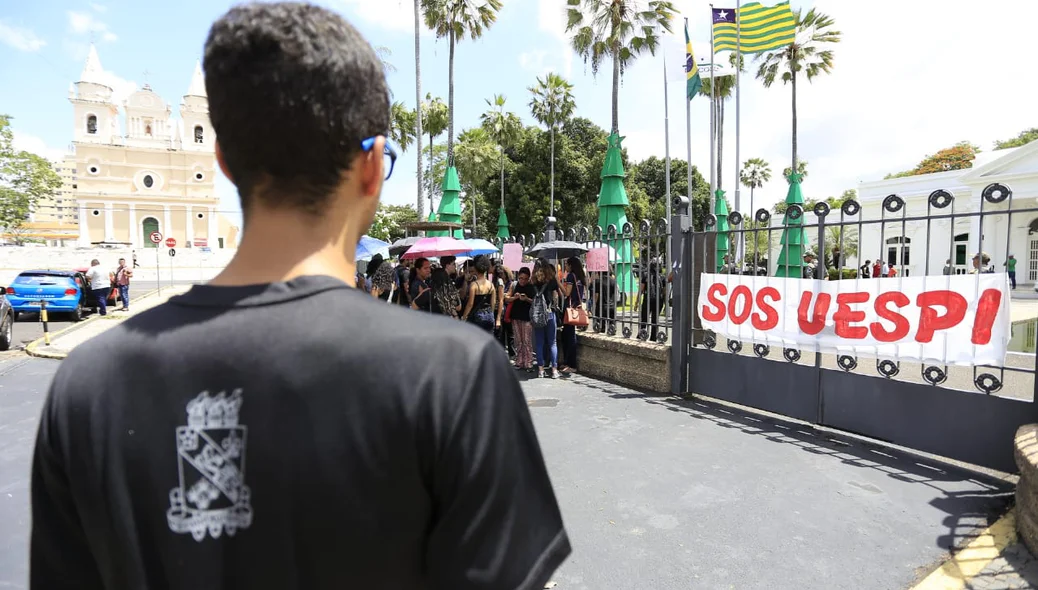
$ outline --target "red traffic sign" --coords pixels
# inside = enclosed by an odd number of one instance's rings
[[[206,247],[208,246],[207,239],[195,239],[194,242],[194,246],[197,247]]]
[[[156,231],[150,233],[149,238],[151,242],[157,244],[162,241],[162,234]]]
[[[175,247],[177,243],[175,239],[171,237],[165,240],[165,243],[166,247],[170,248],[174,248]]]

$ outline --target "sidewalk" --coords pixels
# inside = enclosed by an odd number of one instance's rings
[[[115,307],[105,316],[95,315],[88,319],[67,329],[52,335],[50,345],[45,344],[44,339],[39,339],[26,346],[25,352],[31,356],[54,359],[64,359],[76,347],[96,336],[116,326],[127,319],[163,303],[172,297],[188,290],[190,286],[164,287],[159,294],[157,291],[135,300],[131,300],[131,310],[127,312],[114,311]]]

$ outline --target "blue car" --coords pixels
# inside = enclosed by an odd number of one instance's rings
[[[41,302],[46,300],[48,313],[69,313],[74,322],[82,319],[85,308],[89,306],[88,296],[83,287],[86,283],[84,276],[80,273],[74,271],[32,270],[20,273],[6,289],[6,297],[16,315],[25,312],[36,313],[40,312]]]

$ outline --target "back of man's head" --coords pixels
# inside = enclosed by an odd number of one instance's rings
[[[238,190],[245,214],[258,201],[271,208],[289,208],[320,215],[361,149],[362,140],[390,131],[388,91],[381,61],[360,33],[335,12],[314,5],[292,2],[245,4],[233,7],[213,24],[205,45],[204,70],[211,119],[225,167]]]

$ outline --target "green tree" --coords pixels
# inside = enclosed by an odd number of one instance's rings
[[[807,170],[808,162],[805,160],[797,160],[797,171],[805,180],[808,175],[808,168]],[[792,167],[786,167],[783,171],[783,176],[788,177],[792,171]]]
[[[424,190],[429,194],[430,214],[434,213],[436,210],[433,199],[433,195],[439,194],[441,185],[447,166],[447,147],[444,143],[436,146],[430,145],[425,148],[429,165],[427,172],[424,178],[425,185]]]
[[[391,107],[391,123],[390,138],[404,153],[415,142],[416,136],[417,115],[416,111],[409,109],[401,102],[394,102]]]
[[[994,148],[995,150],[1019,147],[1036,140],[1038,140],[1038,128],[1030,128],[1019,133],[1017,137],[1007,140],[996,140]]]
[[[980,148],[966,141],[962,141],[950,147],[942,149],[934,154],[926,156],[916,167],[910,170],[886,175],[884,179],[896,178],[971,168],[976,157],[976,154],[980,152]]]
[[[833,65],[833,50],[824,48],[841,41],[841,32],[834,30],[835,20],[811,7],[805,16],[800,8],[794,11],[797,30],[796,40],[791,44],[773,52],[761,54],[757,58],[761,60],[756,77],[761,80],[765,87],[771,87],[778,78],[785,84],[790,84],[792,88],[792,168],[798,168],[797,119],[797,81],[803,75],[809,83],[821,75],[831,73]]]
[[[44,158],[26,151],[15,150],[13,146],[13,132],[10,126],[11,117],[0,114],[0,227],[20,246],[23,242],[23,227],[36,207],[42,199],[53,197],[62,184],[60,177],[55,173],[50,163]]]
[[[740,174],[741,183],[745,186],[750,189],[750,214],[754,216],[753,206],[755,189],[760,188],[771,179],[771,171],[769,163],[760,158],[751,158],[743,163],[743,168]]]
[[[447,38],[449,46],[448,135],[448,161],[453,160],[454,151],[455,61],[455,45],[467,36],[474,41],[480,38],[486,30],[493,25],[502,6],[502,0],[422,0],[426,24],[440,38]]]
[[[422,105],[422,116],[423,132],[429,136],[429,175],[433,176],[433,158],[435,153],[434,140],[446,130],[448,125],[448,108],[439,97],[433,98],[431,94],[427,94],[426,100]],[[431,212],[435,211],[433,200],[443,176],[443,170],[434,178],[427,179],[427,186],[430,187],[428,195]],[[421,207],[418,214],[422,214]]]
[[[593,75],[597,76],[602,60],[609,59],[612,63],[612,105],[611,133],[619,133],[619,90],[621,78],[626,68],[640,55],[647,51],[654,56],[659,43],[661,30],[672,33],[671,22],[676,12],[675,4],[666,0],[651,0],[644,4],[636,0],[567,0],[567,32],[573,32],[572,47],[591,66]]]
[[[664,199],[666,192],[666,160],[654,156],[633,165],[628,176],[633,186],[637,186],[648,196],[650,207],[646,215],[638,215],[637,211],[632,212],[637,223],[646,218],[653,222],[666,216],[666,203]],[[706,216],[711,213],[712,207],[709,195],[709,183],[694,165],[692,171],[693,187],[690,193],[687,184],[687,162],[683,160],[671,160],[671,195],[684,195],[690,198],[690,213],[694,226],[701,230]]]
[[[464,218],[472,220],[474,237],[478,235],[488,235],[485,224],[480,230],[478,212],[482,211],[485,217],[489,209],[487,205],[486,180],[492,176],[499,162],[499,151],[489,132],[483,127],[476,127],[465,130],[459,134],[456,150],[455,164],[458,169],[460,181],[467,200],[469,209]],[[503,167],[503,158],[500,163]]]
[[[505,173],[505,149],[517,141],[523,129],[522,120],[514,113],[505,111],[506,97],[498,94],[494,96],[493,100],[487,99],[486,103],[492,108],[481,115],[481,125],[491,140],[499,146],[500,180],[500,188],[501,212],[505,211],[505,185],[504,181]]]
[[[529,88],[532,95],[530,105],[531,113],[538,122],[549,127],[551,142],[550,215],[554,216],[555,160],[555,131],[558,126],[571,118],[575,110],[576,106],[572,91],[574,86],[559,74],[549,73],[543,78],[537,78],[537,85]]]
[[[380,202],[375,218],[368,232],[369,236],[391,243],[406,236],[406,224],[419,221],[419,216],[415,208],[409,205],[388,205]]]

